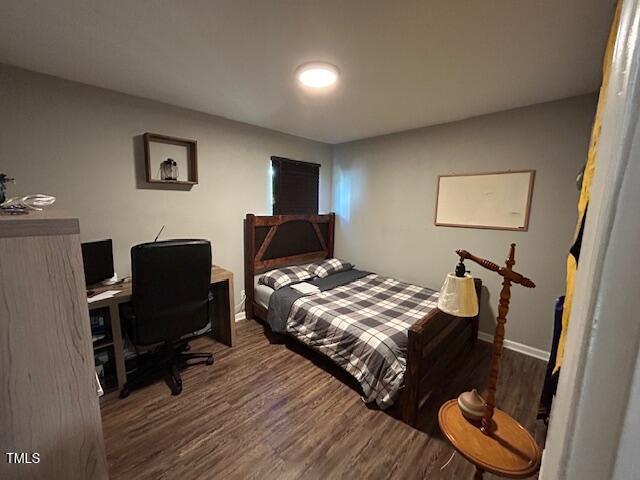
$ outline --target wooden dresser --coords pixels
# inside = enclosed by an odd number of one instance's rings
[[[0,456],[0,479],[33,479],[100,480],[108,477],[98,397],[96,392],[95,373],[80,245],[78,220],[61,214],[48,212],[19,216],[0,215]]]

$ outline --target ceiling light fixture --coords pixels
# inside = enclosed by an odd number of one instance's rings
[[[329,87],[336,83],[339,75],[339,71],[338,68],[331,64],[322,62],[314,62],[301,65],[296,71],[296,77],[301,84],[307,87],[318,89]]]

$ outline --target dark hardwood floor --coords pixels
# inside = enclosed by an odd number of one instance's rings
[[[295,344],[270,344],[262,327],[253,320],[238,323],[238,345],[230,348],[203,337],[191,343],[194,350],[214,351],[214,366],[195,366],[183,372],[183,394],[174,398],[163,381],[134,392],[126,399],[107,399],[101,408],[111,479],[311,479],[347,478],[352,479],[473,479],[473,467],[457,453],[445,470],[440,470],[454,451],[439,431],[436,418],[439,405],[471,387],[482,387],[486,377],[490,355],[490,344],[479,342],[471,358],[422,409],[419,431],[410,427],[382,411],[366,408],[349,377],[324,359]],[[541,440],[544,434],[542,426],[535,417],[545,366],[544,362],[506,350],[499,383],[498,406],[520,421]]]

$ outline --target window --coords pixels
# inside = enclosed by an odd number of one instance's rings
[[[294,214],[317,214],[319,202],[319,164],[304,162],[272,156],[273,215]]]

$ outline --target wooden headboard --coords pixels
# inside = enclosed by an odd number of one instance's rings
[[[266,319],[266,311],[254,301],[254,276],[272,269],[285,266],[307,263],[333,257],[334,243],[335,213],[322,215],[290,215],[258,216],[247,214],[244,224],[245,258],[245,309],[247,319],[253,318],[254,313],[264,320]]]

